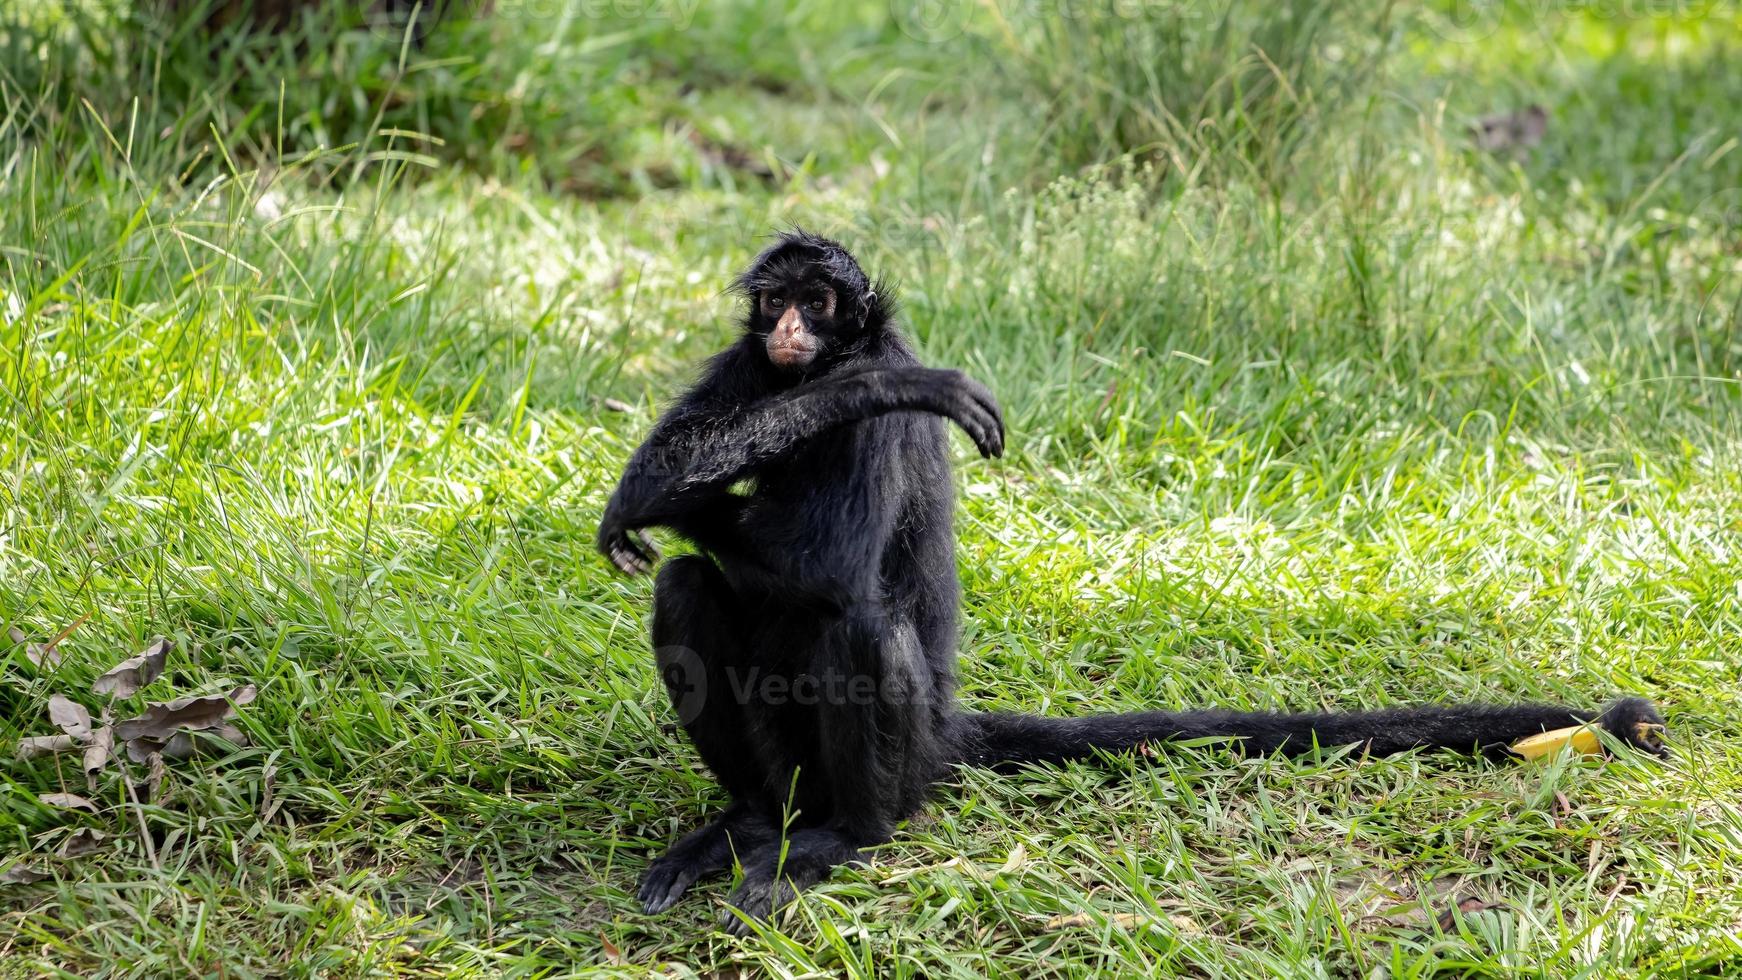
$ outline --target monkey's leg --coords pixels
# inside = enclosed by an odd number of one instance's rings
[[[835,867],[862,860],[861,849],[889,840],[895,823],[919,802],[936,769],[921,760],[942,757],[932,711],[930,684],[916,635],[910,625],[887,615],[879,605],[862,603],[849,608],[821,639],[810,673],[821,682],[816,713],[818,743],[809,753],[800,778],[821,778],[827,787],[828,813],[823,825],[795,831],[785,840],[773,840],[743,858],[744,879],[728,901],[748,919],[763,919],[803,890],[827,878]],[[728,931],[743,934],[748,926],[736,913],[729,913],[723,924]]]
[[[774,828],[754,802],[766,782],[756,754],[745,735],[747,718],[735,698],[731,670],[743,662],[742,627],[733,611],[738,603],[718,569],[704,557],[684,556],[667,562],[656,581],[652,637],[661,674],[688,737],[734,801],[720,818],[682,838],[644,872],[638,896],[649,913],[671,907],[696,880],[729,867],[734,850],[747,851],[774,837]]]

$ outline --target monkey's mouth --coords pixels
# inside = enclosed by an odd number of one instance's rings
[[[767,347],[767,353],[770,361],[778,367],[790,369],[806,367],[816,358],[817,350],[815,344],[806,344],[789,340],[783,343],[776,341],[771,337]]]

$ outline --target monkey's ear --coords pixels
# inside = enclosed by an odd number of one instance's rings
[[[871,312],[874,308],[878,298],[878,293],[874,290],[868,290],[861,300],[859,306],[858,315],[862,325],[867,320]]]

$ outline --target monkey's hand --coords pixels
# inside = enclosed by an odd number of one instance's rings
[[[650,537],[645,530],[628,528],[607,517],[599,529],[596,545],[601,554],[605,555],[617,569],[630,576],[649,575],[660,556]]]
[[[982,384],[958,370],[912,367],[871,370],[842,379],[843,384],[857,386],[869,392],[873,400],[886,401],[889,409],[926,411],[952,420],[968,434],[984,457],[1002,456],[1004,448],[1004,427],[1001,408],[992,393]]]

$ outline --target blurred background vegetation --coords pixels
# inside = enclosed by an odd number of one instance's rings
[[[0,973],[342,975],[666,970],[679,975],[1721,975],[1739,956],[1742,537],[1742,13],[1724,0],[1642,3],[1109,0],[718,0],[512,0],[454,5],[433,22],[345,2],[239,6],[190,0],[10,0],[0,17],[0,617],[35,643],[68,631],[54,670],[14,643],[0,677],[0,739],[43,734],[54,693],[102,708],[89,679],[161,633],[177,647],[150,699],[260,685],[240,720],[250,745],[177,764],[145,790],[62,757],[0,762],[0,860],[48,878],[0,888]],[[1647,694],[1665,704],[1684,745],[1670,765],[1563,763],[1540,770],[1422,760],[1247,761],[1211,746],[1143,767],[965,778],[868,870],[840,875],[770,935],[740,944],[708,931],[716,888],[661,919],[642,917],[628,895],[646,856],[719,802],[670,720],[640,637],[648,584],[612,578],[589,544],[604,495],[661,403],[734,328],[724,285],[771,231],[795,223],[831,234],[900,285],[907,325],[928,359],[982,376],[1007,404],[1014,452],[960,463],[964,697],[976,705],[1075,713],[1193,702],[1272,708]],[[1434,929],[1447,904],[1471,894],[1493,907]],[[95,854],[57,856],[78,829],[106,835]],[[94,814],[42,802],[68,788],[90,796]]]

